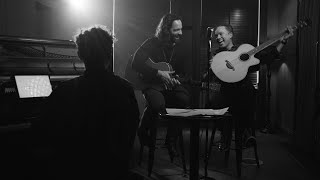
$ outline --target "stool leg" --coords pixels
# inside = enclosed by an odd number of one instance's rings
[[[185,156],[183,142],[184,142],[183,139],[183,131],[181,130],[179,134],[179,141],[181,154],[181,158],[184,172],[186,175],[187,171],[185,159]]]
[[[236,127],[235,130],[235,136],[236,152],[237,169],[237,173],[238,177],[241,177],[241,170],[242,154],[242,140],[243,128]]]
[[[141,166],[143,153],[144,149],[144,146],[141,142],[140,144],[139,157],[138,165]]]
[[[151,128],[150,131],[151,141],[152,139],[151,144],[147,145],[149,146],[148,164],[148,176],[150,177],[152,172],[154,160],[155,146],[156,141],[156,137],[157,129],[155,128]]]
[[[227,129],[225,129],[226,133],[225,134],[226,144],[228,147],[226,151],[225,152],[224,160],[225,164],[225,167],[229,167],[228,166],[230,151],[231,144],[232,138],[232,121],[230,120],[228,120],[227,125],[225,128]]]
[[[213,129],[212,127],[212,132],[211,134],[209,146],[208,148],[209,148],[205,155],[204,161],[205,163],[205,179],[207,176],[207,172],[208,162],[210,158],[211,153],[214,140],[216,130],[216,126],[214,125]]]
[[[227,150],[226,150],[224,158],[224,163],[225,167],[228,167],[229,157],[230,153],[230,149],[229,149]]]
[[[255,141],[254,145],[255,157],[256,163],[258,168],[260,168],[259,157],[258,159],[257,145],[257,141]],[[255,134],[255,130],[256,129],[252,128],[252,136],[256,137]]]

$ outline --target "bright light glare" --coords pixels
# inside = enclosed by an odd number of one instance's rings
[[[70,3],[71,8],[72,8],[76,11],[82,11],[86,10],[89,4],[88,5],[89,0],[68,0],[69,5]]]

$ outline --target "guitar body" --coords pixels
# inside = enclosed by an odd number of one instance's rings
[[[163,62],[160,62],[156,63],[151,60],[147,60],[146,63],[148,66],[154,69],[160,70],[163,71],[173,71],[173,69],[171,65],[167,63]]]
[[[130,58],[127,65],[125,73],[125,79],[126,79],[133,85],[135,89],[142,90],[147,88],[151,88],[159,90],[159,91],[164,90],[164,84],[160,82],[148,83],[144,81],[142,75],[141,75],[133,69],[132,68],[132,58]],[[210,83],[209,86],[208,86],[208,84],[204,82],[191,80],[178,77],[174,77],[177,79],[182,83],[186,83],[205,89],[209,87],[209,89],[215,91],[220,91],[220,86],[222,85],[215,83]],[[156,63],[150,59],[146,61],[146,65],[154,69],[164,71],[173,71],[172,66],[169,64],[164,62],[160,62]]]
[[[164,86],[162,83],[158,82],[152,83],[148,83],[144,81],[142,75],[137,72],[133,69],[132,68],[132,62],[133,58],[131,57],[127,64],[125,74],[125,79],[126,79],[133,85],[135,89],[140,90],[142,90],[148,88],[153,88],[159,90],[163,90]],[[170,64],[163,62],[156,63],[149,59],[149,60],[146,61],[146,64],[152,68],[155,69],[163,71],[172,71],[172,67]]]
[[[243,44],[235,51],[224,51],[217,54],[211,59],[211,68],[214,74],[221,80],[225,82],[232,83],[240,81],[245,78],[246,74],[247,76],[248,68],[251,66],[256,65],[260,63],[260,60],[254,57],[254,55],[248,55],[247,52],[255,48],[252,45],[248,44]]]

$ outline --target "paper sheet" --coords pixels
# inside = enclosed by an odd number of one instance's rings
[[[166,110],[168,115],[175,116],[180,116],[185,117],[189,116],[202,115],[223,115],[228,111],[229,107],[225,107],[227,108],[219,109],[185,109],[167,108]]]

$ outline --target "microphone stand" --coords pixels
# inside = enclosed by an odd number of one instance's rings
[[[270,107],[271,91],[270,85],[271,79],[271,72],[270,68],[271,64],[267,64],[267,89],[266,87],[267,91],[266,94],[267,98],[266,99],[266,124],[264,128],[264,129],[261,130],[262,133],[267,133],[271,134],[273,133],[271,125],[270,114]]]
[[[208,104],[210,100],[210,95],[209,97],[210,91],[210,82],[211,78],[210,77],[210,67],[211,49],[212,30],[214,30],[210,27],[208,27],[207,30],[207,37],[208,41],[207,48],[207,57],[208,61],[207,68],[207,78],[206,95],[206,104]],[[209,159],[208,146],[208,128],[209,130],[208,124],[206,128],[205,146],[205,154],[204,161],[205,165],[204,170],[204,176],[199,179],[210,180],[215,180],[214,178],[208,177],[207,168],[208,163]],[[210,135],[212,136],[213,135],[214,137],[214,134]]]

